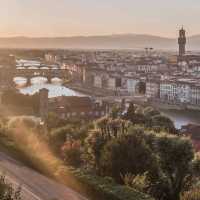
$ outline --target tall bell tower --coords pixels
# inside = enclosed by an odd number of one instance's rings
[[[185,48],[186,42],[186,32],[183,28],[183,26],[179,31],[179,36],[178,40],[179,48],[179,56],[182,57],[184,56],[186,52]]]

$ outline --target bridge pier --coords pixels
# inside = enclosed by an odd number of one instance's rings
[[[52,83],[51,76],[48,76],[47,79],[47,81],[50,85]]]
[[[30,86],[31,84],[31,77],[26,77],[27,79],[26,86]]]

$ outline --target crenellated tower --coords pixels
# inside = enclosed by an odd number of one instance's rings
[[[183,28],[183,26],[179,31],[179,36],[178,40],[179,48],[179,56],[182,57],[184,56],[186,52],[185,48],[186,42],[186,32]]]

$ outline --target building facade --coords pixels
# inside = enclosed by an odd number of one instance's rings
[[[195,84],[197,85],[192,85],[191,88],[191,104],[194,105],[200,106],[200,84]]]
[[[151,80],[147,80],[146,83],[146,92],[145,96],[149,99],[156,98],[156,99],[160,97],[160,82],[158,80],[154,80],[150,79]]]

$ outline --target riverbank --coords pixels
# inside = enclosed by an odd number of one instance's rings
[[[186,125],[190,123],[200,124],[200,108],[192,106],[185,107],[178,105],[161,103],[157,101],[146,101],[144,96],[144,98],[140,97],[142,98],[136,99],[135,98],[135,103],[140,105],[147,106],[152,106],[157,109],[161,110],[163,114],[165,114],[173,121],[177,129],[181,128],[181,126]],[[20,89],[22,93],[27,94],[32,94],[38,91],[40,87],[41,88],[46,87],[50,90],[50,94],[49,97],[62,96],[83,96],[81,95],[90,96],[103,97],[108,96],[112,97],[116,96],[111,92],[100,89],[95,88],[91,88],[84,86],[84,87],[80,84],[70,84],[68,83],[63,86],[56,84],[44,84],[38,85],[38,84],[31,86],[33,87],[28,87],[21,89]],[[118,97],[111,99],[112,100],[116,99]]]
[[[173,104],[160,102],[159,100],[151,100],[153,101],[148,101],[148,104],[156,109],[157,109],[163,113],[163,115],[164,115],[170,118],[174,123],[176,128],[179,129],[183,126],[189,124],[200,124],[200,108],[199,106],[195,106],[182,104]]]
[[[148,104],[149,104],[154,107],[158,109],[174,110],[184,110],[199,111],[200,113],[200,106],[196,105],[193,105],[181,103],[167,102],[162,101],[159,99],[157,99],[147,100]]]
[[[200,124],[200,113],[199,111],[191,110],[175,110],[171,109],[171,110],[164,109],[160,109],[160,110],[162,113],[164,115],[170,118],[174,123],[176,128],[179,129],[184,125],[191,124]]]
[[[109,96],[114,96],[114,92],[110,90],[107,90],[99,88],[92,87],[86,86],[81,85],[83,84],[66,83],[68,84],[64,84],[64,86],[72,90],[82,93],[92,96],[100,97]]]

